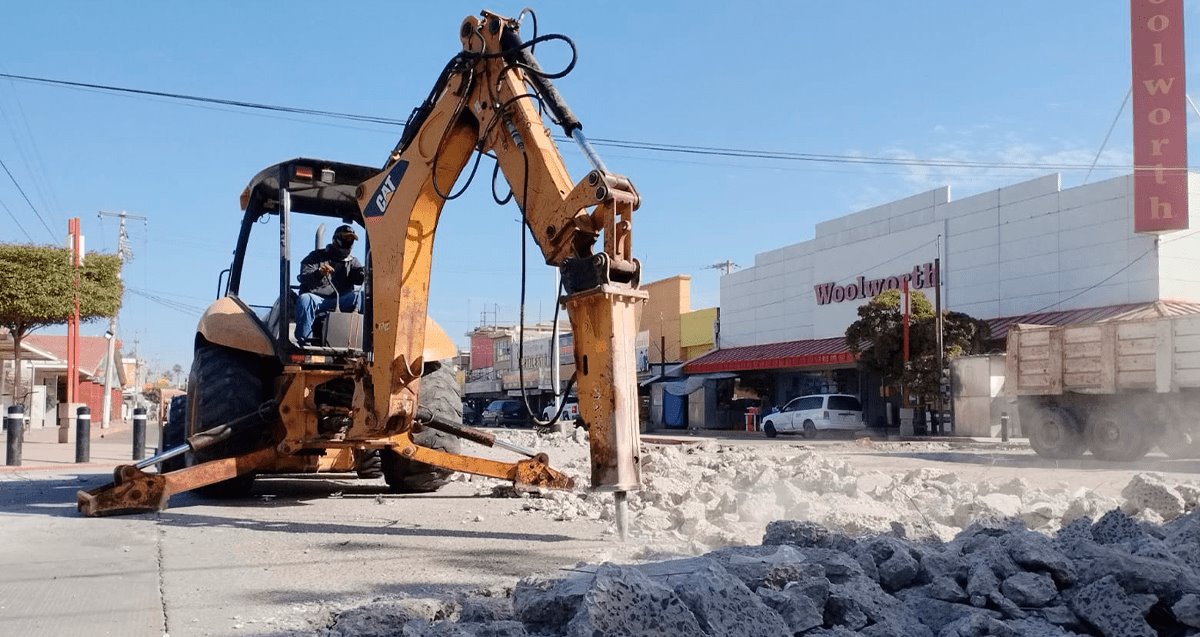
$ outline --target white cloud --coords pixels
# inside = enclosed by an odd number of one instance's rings
[[[1132,153],[1126,148],[1106,148],[1097,159],[1096,150],[1068,140],[1057,139],[1033,140],[1011,132],[998,135],[988,124],[953,130],[941,125],[934,127],[932,143],[921,149],[889,147],[871,153],[861,152],[855,154],[910,160],[922,160],[921,164],[887,168],[887,172],[900,171],[900,176],[877,180],[876,185],[863,190],[861,194],[870,196],[870,201],[860,202],[869,205],[949,185],[957,198],[1056,172],[1062,173],[1064,186],[1082,183],[1086,177],[1092,182],[1131,170]],[[1094,161],[1098,167],[1088,176],[1088,168]],[[931,165],[939,162],[971,165]]]

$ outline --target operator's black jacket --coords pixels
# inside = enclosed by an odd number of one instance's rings
[[[365,271],[360,262],[352,255],[348,255],[331,244],[321,249],[314,250],[302,261],[299,275],[300,293],[310,292],[327,297],[352,291],[355,285],[362,285],[365,280]],[[335,269],[332,274],[323,274],[320,270],[321,263],[328,263]]]

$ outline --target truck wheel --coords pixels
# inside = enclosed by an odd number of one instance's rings
[[[773,423],[769,422],[763,426],[764,433],[767,438],[773,438],[777,437],[778,433]]]
[[[1087,439],[1089,448],[1093,455],[1101,460],[1127,462],[1139,459],[1147,453],[1152,444],[1142,426],[1127,419],[1119,419],[1109,416],[1101,416],[1088,421]]]
[[[1200,435],[1192,434],[1183,431],[1179,425],[1168,425],[1163,432],[1158,444],[1159,448],[1169,457],[1173,459],[1189,459],[1200,458]]]
[[[168,418],[163,428],[163,439],[160,443],[160,453],[183,444],[186,440],[187,404],[186,395],[171,399],[168,411]],[[177,456],[160,463],[158,473],[165,473],[185,468],[186,462],[184,456]]]
[[[814,422],[810,420],[805,420],[802,426],[803,428],[803,436],[808,439],[815,439],[817,436],[817,430]]]
[[[1030,429],[1029,436],[1030,446],[1039,456],[1057,459],[1078,458],[1085,450],[1085,441],[1076,421],[1069,413],[1060,409],[1047,409],[1039,411]]]
[[[385,449],[380,452],[383,476],[391,491],[399,493],[418,493],[433,492],[445,485],[453,472],[404,458],[391,449]],[[461,421],[462,413],[461,394],[452,370],[448,365],[434,363],[421,380],[420,403],[438,415],[456,422]],[[422,446],[450,453],[458,453],[461,448],[461,439],[427,427],[413,434],[414,442]]]
[[[261,374],[261,361],[256,355],[213,344],[202,344],[196,348],[189,383],[189,407],[196,432],[204,431],[229,422],[257,410],[268,398]],[[224,442],[199,452],[188,454],[189,466],[212,460],[248,453],[262,447],[267,442],[270,432],[267,427],[251,425],[240,429]],[[196,489],[197,494],[207,497],[228,499],[248,496],[253,486],[255,475],[251,473]]]

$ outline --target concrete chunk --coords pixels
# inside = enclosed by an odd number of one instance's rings
[[[1001,585],[1001,591],[1009,600],[1022,607],[1042,607],[1058,596],[1058,591],[1053,580],[1050,575],[1042,573],[1024,572],[1014,575],[1004,580]]]
[[[1019,565],[1027,569],[1048,572],[1060,585],[1067,586],[1073,583],[1076,577],[1076,569],[1070,559],[1059,551],[1048,538],[1038,533],[1028,532],[1011,536],[1007,541],[1010,557]]]
[[[1185,594],[1175,604],[1171,606],[1171,610],[1178,621],[1188,626],[1196,628],[1200,628],[1200,595],[1194,594]]]
[[[747,636],[775,637],[786,633],[788,627],[778,613],[764,604],[762,600],[714,560],[706,560],[704,567],[692,573],[669,576],[666,582],[691,611],[704,631],[711,635],[737,634]]]
[[[1129,513],[1135,513],[1146,510],[1155,512],[1165,520],[1171,520],[1182,514],[1185,510],[1186,502],[1179,492],[1165,483],[1161,475],[1154,473],[1139,473],[1132,478],[1122,491],[1122,496],[1126,499],[1122,509]]]
[[[1021,635],[999,620],[982,614],[971,614],[962,617],[946,626],[938,633],[938,637],[1021,637]]]
[[[631,637],[648,634],[684,637],[702,634],[703,630],[695,616],[672,590],[656,583],[636,569],[604,563],[597,571],[591,586],[580,601],[578,611],[567,625],[566,633],[567,637],[591,637],[598,635],[627,636]]]
[[[1155,637],[1156,633],[1146,622],[1138,608],[1131,603],[1115,577],[1109,576],[1097,580],[1075,592],[1069,600],[1070,605],[1077,615],[1106,637]]]
[[[779,614],[786,623],[792,634],[799,634],[823,624],[823,607],[817,607],[813,600],[795,588],[782,591],[763,587],[755,591],[765,604]]]

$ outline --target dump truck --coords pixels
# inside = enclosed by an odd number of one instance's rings
[[[1200,457],[1200,315],[1061,326],[1017,325],[1007,336],[1005,397],[1016,402],[1021,426],[1036,453],[1047,458],[1077,458],[1089,450],[1095,458],[1110,461],[1134,461],[1157,445],[1170,457]]]

